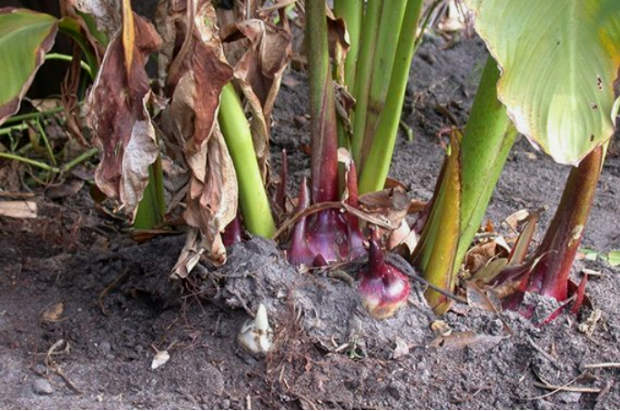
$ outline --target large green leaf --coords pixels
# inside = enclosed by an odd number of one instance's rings
[[[518,130],[560,163],[576,164],[594,148],[608,140],[613,133],[612,107],[614,100],[613,83],[617,76],[620,63],[620,0],[465,0],[476,16],[475,24],[478,32],[485,41],[503,71],[498,86],[498,96],[507,107],[509,114]]]
[[[23,9],[0,9],[0,74],[2,80],[0,84],[0,125],[8,118],[19,110],[20,102],[30,85],[38,68],[43,64],[45,55],[53,45],[59,21],[51,15],[38,13]]]

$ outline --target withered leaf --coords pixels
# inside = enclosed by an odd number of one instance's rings
[[[407,194],[402,188],[398,187],[393,188],[365,194],[359,197],[360,209],[364,212],[378,217],[382,217],[389,225],[393,229],[397,229],[407,214],[410,202]]]
[[[58,322],[61,318],[62,313],[63,315],[64,309],[64,302],[59,302],[48,308],[44,311],[42,315],[42,319],[47,322]]]
[[[149,177],[148,168],[156,159],[159,153],[155,132],[146,105],[151,95],[147,74],[144,68],[148,55],[160,47],[161,41],[152,25],[140,16],[134,15],[135,44],[131,67],[127,70],[121,33],[117,34],[109,44],[100,69],[87,101],[90,125],[94,132],[95,142],[101,149],[102,159],[95,173],[95,181],[103,193],[120,201],[122,209],[133,218]]]
[[[250,19],[227,27],[222,37],[224,42],[229,42],[245,38],[249,41],[249,46],[234,67],[234,75],[243,94],[248,101],[251,112],[251,126],[253,141],[263,180],[266,181],[268,174],[269,144],[269,126],[275,99],[279,91],[284,71],[290,62],[291,50],[291,34],[287,31],[272,24],[258,19]]]
[[[220,234],[224,229],[235,217],[237,210],[238,187],[234,167],[223,137],[217,125],[207,144],[207,161],[208,167],[202,181],[195,177],[191,178],[185,217],[187,223],[191,226],[200,228],[205,236],[207,255],[215,264],[223,264],[226,259],[226,251]]]
[[[184,145],[184,155],[191,172],[190,182],[187,198],[187,207],[184,216],[188,224],[199,229],[202,236],[200,248],[204,249],[208,257],[217,264],[223,264],[226,259],[226,252],[220,234],[229,222],[233,220],[237,211],[238,190],[233,163],[217,123],[217,116],[222,88],[233,78],[233,70],[225,60],[219,38],[215,11],[210,1],[201,0],[191,1],[168,1],[168,11],[159,9],[160,23],[165,29],[167,41],[173,41],[174,45],[167,44],[168,50],[176,52],[168,70],[165,91],[171,99],[170,105],[162,114],[162,129],[168,140],[174,136]],[[182,11],[186,12],[186,24],[174,24],[184,20],[179,16]],[[183,44],[177,46],[181,38]]]
[[[342,18],[337,18],[332,14],[330,9],[327,18],[328,40],[328,45],[330,57],[333,59],[336,70],[336,74],[335,79],[338,84],[343,85],[345,84],[344,73],[345,72],[344,67],[345,61],[350,45],[350,41],[345,22]]]
[[[265,21],[255,19],[251,19],[236,24],[229,31],[222,41],[232,41],[242,38],[247,38],[251,45],[235,66],[235,77],[249,84],[262,106],[265,119],[270,120],[275,98],[278,93],[283,73],[290,61],[291,55],[291,34],[285,30]]]

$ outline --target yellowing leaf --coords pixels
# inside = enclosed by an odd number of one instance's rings
[[[614,0],[466,0],[467,5],[474,10],[476,30],[485,41],[502,70],[502,75],[498,85],[498,97],[506,105],[509,115],[520,132],[528,137],[535,146],[539,146],[559,163],[576,164],[595,148],[610,139],[614,128],[612,110],[614,99],[613,83],[617,79],[620,62],[620,1]]]

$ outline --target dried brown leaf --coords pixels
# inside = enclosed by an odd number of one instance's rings
[[[170,106],[162,113],[162,126],[168,146],[175,139],[174,145],[182,145],[185,159],[191,171],[186,210],[184,216],[189,225],[200,229],[202,236],[199,248],[205,250],[208,257],[217,264],[225,263],[226,253],[220,234],[235,217],[237,210],[238,188],[233,163],[217,123],[217,114],[222,88],[233,78],[233,70],[225,60],[216,24],[216,13],[210,1],[199,0],[195,1],[169,1],[167,10],[159,8],[160,30],[164,29],[168,49],[173,60],[169,65],[165,91],[171,98]],[[191,268],[181,260],[186,260],[195,264],[195,253],[180,259],[178,266],[188,272],[174,270],[178,276],[186,275]],[[176,24],[185,21],[189,24]],[[179,40],[183,41],[179,49]]]
[[[60,319],[64,311],[64,303],[60,302],[55,304],[44,311],[42,315],[42,319],[47,322],[58,322]]]
[[[134,15],[136,37],[131,69],[127,71],[122,38],[119,32],[110,43],[97,77],[87,101],[90,124],[94,132],[95,142],[101,149],[102,159],[95,173],[95,180],[101,191],[109,197],[119,200],[124,211],[133,218],[149,177],[148,168],[156,159],[159,153],[155,132],[146,105],[151,95],[148,77],[144,68],[148,55],[160,46],[161,40],[150,23],[141,17]]]
[[[529,217],[529,213],[527,209],[522,209],[515,212],[509,216],[505,219],[506,224],[514,231],[516,232],[517,230],[518,224]]]
[[[22,219],[27,218],[38,218],[37,205],[34,201],[0,201],[0,216],[5,217],[18,218]]]
[[[391,227],[391,229],[397,229],[407,214],[410,203],[408,196],[404,190],[399,187],[392,188],[365,194],[359,197],[360,209],[364,213],[385,221],[384,225]]]
[[[452,333],[452,328],[444,321],[440,320],[437,320],[432,323],[431,324],[431,329],[436,336],[439,337],[447,337],[451,335]]]
[[[269,122],[273,107],[281,82],[283,73],[290,61],[291,55],[291,34],[285,30],[265,21],[253,19],[235,24],[235,29],[228,34],[222,41],[231,41],[241,38],[247,38],[251,45],[235,66],[235,77],[248,83],[262,106],[265,119]]]
[[[335,79],[337,83],[343,85],[345,84],[344,75],[345,70],[344,67],[345,61],[350,45],[349,37],[345,22],[342,18],[337,18],[328,10],[327,22],[328,36],[328,42],[329,54],[333,61],[336,71]]]
[[[234,73],[238,85],[249,105],[251,112],[251,127],[254,146],[262,175],[265,183],[268,177],[269,143],[269,126],[274,103],[280,88],[283,74],[290,61],[291,52],[291,34],[286,30],[264,21],[257,19],[250,19],[227,27],[222,36],[224,42],[231,42],[246,38],[249,44],[244,53],[234,66]]]
[[[237,210],[238,189],[236,176],[233,163],[219,128],[217,125],[207,144],[206,153],[208,167],[202,181],[195,177],[191,179],[185,215],[186,222],[191,226],[200,228],[204,238],[208,258],[217,264],[223,264],[226,259],[226,251],[220,234],[224,229],[235,217]]]
[[[392,231],[389,235],[387,246],[387,250],[392,250],[401,245],[405,246],[407,255],[411,255],[417,244],[418,240],[418,235],[411,229],[409,225],[405,219],[403,219],[398,229]]]
[[[488,262],[498,256],[502,251],[500,248],[498,251],[497,243],[494,239],[477,245],[470,249],[467,254],[465,260],[465,267],[469,272],[473,274],[479,271],[483,267],[490,263]]]

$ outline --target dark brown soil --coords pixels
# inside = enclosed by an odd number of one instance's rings
[[[0,220],[0,408],[397,408],[476,408],[607,409],[620,407],[620,368],[587,369],[585,365],[620,361],[620,306],[616,290],[620,288],[620,270],[600,261],[576,262],[574,277],[585,267],[602,272],[588,283],[588,295],[601,316],[590,336],[578,330],[593,311],[585,310],[578,316],[564,315],[541,330],[513,313],[501,314],[514,335],[509,334],[496,314],[462,306],[442,318],[461,339],[437,340],[430,327],[435,318],[414,292],[411,304],[393,319],[380,323],[369,319],[359,306],[355,291],[347,283],[323,274],[299,275],[286,263],[273,243],[258,239],[232,247],[227,265],[217,272],[219,281],[204,272],[185,285],[167,279],[185,239],[182,235],[160,237],[139,246],[119,231],[122,226],[96,211],[85,187],[77,195],[53,200],[41,192],[34,197],[40,207],[37,220]],[[428,38],[415,61],[403,119],[414,129],[415,141],[399,140],[391,175],[410,187],[412,197],[430,199],[443,154],[437,131],[451,123],[442,106],[461,124],[465,121],[486,54],[481,41],[465,39],[452,45],[439,38]],[[554,211],[569,169],[553,163],[522,139],[514,147],[487,214],[497,228],[505,217],[522,208],[535,209],[547,204]],[[277,103],[273,141],[274,154],[284,147],[291,153],[294,181],[308,171],[309,161],[302,149],[308,140],[307,105],[304,77],[291,72]],[[620,158],[612,153],[607,159],[582,246],[604,252],[620,248]],[[234,338],[248,315],[243,307],[254,310],[259,296],[268,306],[276,331],[277,348],[266,359],[254,360],[238,349]],[[579,377],[571,386],[595,388],[601,392],[554,392],[534,386],[543,382],[561,386]],[[171,360],[154,371],[150,367],[157,350],[168,350]],[[409,350],[394,355],[397,340]],[[543,229],[552,215],[551,210],[543,217]],[[348,343],[339,353],[334,347]],[[280,160],[274,157],[275,171]]]

